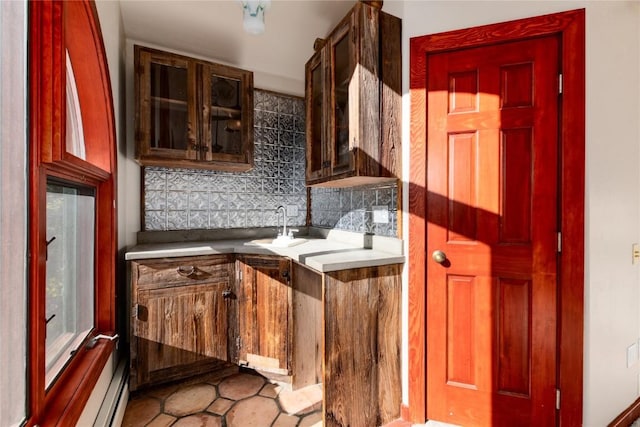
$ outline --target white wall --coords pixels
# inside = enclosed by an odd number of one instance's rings
[[[637,342],[640,335],[640,301],[638,265],[631,265],[631,244],[640,241],[640,175],[638,171],[640,163],[640,3],[633,1],[451,1],[404,1],[401,8],[392,1],[384,9],[403,18],[403,140],[408,142],[409,116],[409,41],[411,37],[581,8],[586,8],[586,156],[585,269],[584,426],[605,426],[638,397],[639,363],[627,368],[627,347]],[[408,143],[404,143],[404,165],[409,165]],[[403,380],[405,401],[408,374],[404,372]],[[406,299],[408,285],[405,279],[404,294]],[[405,339],[404,367],[407,360]],[[409,179],[406,166],[404,180]],[[406,338],[406,316],[403,327]],[[405,316],[408,303],[404,300]]]

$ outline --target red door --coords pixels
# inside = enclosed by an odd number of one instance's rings
[[[427,279],[427,418],[464,426],[550,426],[556,423],[556,344],[557,304],[558,102],[559,49],[557,37],[540,38],[428,55],[425,80],[427,84],[427,259],[425,268]]]

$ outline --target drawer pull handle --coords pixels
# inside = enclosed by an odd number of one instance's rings
[[[185,267],[179,266],[177,269],[177,273],[184,277],[188,278],[194,274],[196,270],[194,266],[189,267]]]

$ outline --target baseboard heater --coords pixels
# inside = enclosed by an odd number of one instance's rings
[[[121,359],[113,376],[102,404],[99,411],[93,426],[96,427],[120,427],[129,396],[128,383],[128,374],[126,357]]]

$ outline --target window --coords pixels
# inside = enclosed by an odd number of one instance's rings
[[[28,7],[28,71],[22,70],[22,78],[29,76],[28,89],[29,156],[28,215],[28,244],[29,248],[27,317],[29,326],[27,348],[19,361],[28,368],[26,425],[76,425],[107,361],[114,351],[114,341],[102,340],[90,346],[83,345],[96,334],[114,335],[116,326],[115,289],[117,246],[116,236],[115,175],[116,143],[110,81],[95,3],[91,0],[63,1],[25,2]],[[15,406],[15,393],[11,393],[6,400]]]
[[[46,387],[50,385],[75,353],[94,327],[94,300],[95,192],[93,188],[80,186],[51,178],[47,181],[46,211],[47,234],[46,263]]]

